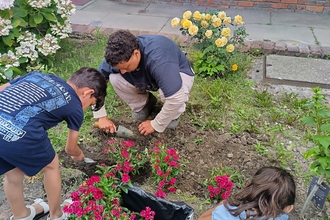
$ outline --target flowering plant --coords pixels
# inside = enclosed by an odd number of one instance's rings
[[[152,171],[152,177],[158,186],[158,190],[155,194],[157,197],[164,198],[166,197],[166,192],[176,192],[176,184],[177,180],[176,178],[182,170],[180,166],[179,159],[179,155],[177,151],[173,148],[169,149],[165,148],[165,145],[161,144],[160,142],[156,142],[150,152],[149,155],[151,161]]]
[[[133,148],[134,144],[134,142],[127,140],[129,141],[124,141],[120,144],[117,143],[116,140],[111,140],[108,142],[109,146],[103,151],[106,153],[108,153],[112,160],[116,162],[116,166],[117,170],[123,177],[122,181],[127,182],[129,177],[128,173],[132,173],[133,175],[137,174],[139,169],[143,167],[147,160],[147,159],[144,154],[139,153],[136,149]]]
[[[232,180],[234,180],[238,182],[239,185],[242,182],[241,177],[238,173],[223,165],[218,166],[220,167],[214,168],[211,171],[211,173],[210,178],[204,181],[204,185],[207,186],[208,190],[208,196],[212,199],[219,201],[227,199],[230,195],[234,184],[233,184]]]
[[[106,166],[102,164],[97,172],[101,176],[91,176],[84,184],[79,187],[77,191],[71,193],[71,196],[73,203],[63,208],[64,212],[69,214],[68,219],[91,219],[100,220],[104,219],[119,220],[132,220],[139,216],[146,220],[152,220],[155,214],[149,207],[139,213],[132,212],[126,208],[122,206],[121,191],[127,192],[126,186],[131,186],[130,179],[126,182],[122,182],[123,177],[118,178],[117,167],[115,166]]]
[[[242,17],[243,16],[237,15],[233,19],[227,15],[225,11],[211,11],[203,13],[196,11],[193,14],[190,10],[183,13],[182,19],[176,17],[171,20],[171,25],[175,28],[179,27],[182,34],[191,36],[191,38],[195,39],[194,44],[197,48],[199,52],[192,55],[194,59],[194,69],[202,76],[220,76],[227,72],[232,72],[237,70],[238,66],[235,62],[231,61],[237,44],[244,45],[244,39],[247,35]],[[231,29],[232,26],[234,30]]]
[[[69,19],[69,16],[76,12],[71,0],[2,0],[0,3],[0,39],[1,43],[0,52],[0,83],[4,83],[18,75],[22,75],[32,70],[43,70],[47,68],[47,65],[51,65],[51,61],[50,57],[60,48],[59,44],[59,40],[67,37],[72,31]]]

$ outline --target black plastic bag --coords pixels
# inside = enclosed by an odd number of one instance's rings
[[[134,212],[140,212],[148,206],[155,212],[155,216],[154,220],[193,220],[194,209],[183,202],[171,202],[164,199],[159,198],[151,194],[146,192],[139,187],[135,185],[132,187],[127,187],[129,193],[122,192],[123,206]]]

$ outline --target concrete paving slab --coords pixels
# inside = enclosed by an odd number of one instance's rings
[[[128,3],[114,2],[107,0],[97,0],[96,2],[84,8],[83,10],[88,11],[93,11],[106,12],[110,14],[139,14],[139,11],[144,10],[149,5],[146,3]]]
[[[149,31],[160,32],[160,31],[167,22],[169,18],[159,17],[154,17],[138,15],[130,14],[132,15],[122,14],[108,14],[100,20],[102,22],[102,26],[105,27],[115,28],[122,29],[130,29],[144,31]]]
[[[321,43],[319,44],[322,46],[330,46],[330,40],[329,29],[314,28],[313,31],[316,39],[314,39]]]
[[[197,10],[201,12],[206,11],[206,7],[200,7],[194,6],[188,5],[190,6],[179,7],[174,5],[166,4],[150,4],[146,9],[146,15],[154,16],[167,17],[169,18],[178,17],[181,19],[184,12],[188,10],[192,11],[193,12]]]
[[[286,41],[292,41],[301,43],[306,44],[310,44],[314,45],[315,43],[314,37],[313,37],[312,33],[309,28],[305,27],[303,28],[299,27],[293,27],[284,31],[283,30],[284,27],[281,25],[268,25],[248,24],[250,25],[246,25],[246,30],[249,35],[247,38],[249,39],[258,40],[270,40],[275,42]]]
[[[284,25],[284,26],[301,27],[317,27],[330,28],[330,22],[326,22],[329,21],[329,16],[325,15],[313,14],[302,13],[296,12],[295,13],[279,12],[273,11],[272,13],[271,11],[271,24]]]
[[[283,79],[299,81],[319,83],[330,84],[330,60],[295,57],[275,55],[268,55],[266,62],[267,65],[266,70],[266,77],[268,78]]]
[[[96,12],[86,11],[76,11],[76,13],[70,17],[70,22],[74,24],[85,24],[89,25],[93,22],[95,21],[99,21],[109,13],[104,12],[100,12],[94,11]]]

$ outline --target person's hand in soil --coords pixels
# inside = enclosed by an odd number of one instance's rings
[[[114,133],[116,129],[116,127],[112,121],[105,116],[106,117],[102,117],[98,119],[98,121],[95,126],[100,128],[102,130],[107,133]]]
[[[84,160],[85,157],[83,152],[81,151],[80,150],[81,153],[80,154],[75,156],[71,156],[71,158],[75,161],[80,161]]]
[[[150,120],[147,120],[143,122],[138,126],[139,131],[141,134],[146,136],[154,132],[156,130],[152,127],[151,122]]]

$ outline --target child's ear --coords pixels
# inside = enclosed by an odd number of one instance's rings
[[[84,98],[85,96],[90,97],[94,94],[94,90],[89,88],[86,88],[83,93]]]
[[[286,213],[290,213],[293,209],[294,206],[293,205],[289,205],[285,207],[283,211]]]

